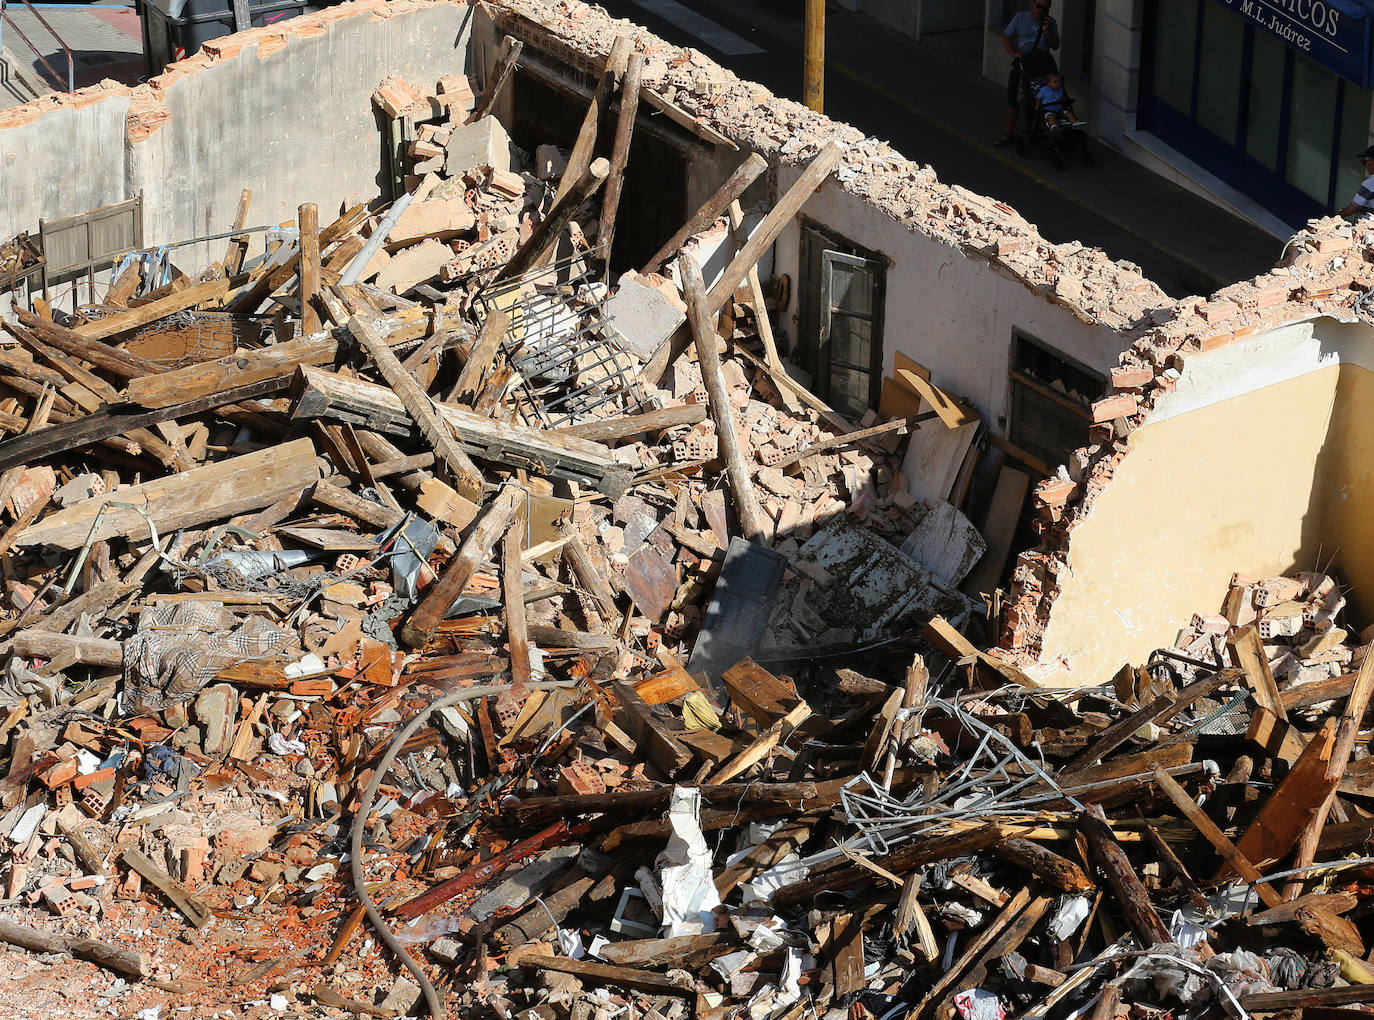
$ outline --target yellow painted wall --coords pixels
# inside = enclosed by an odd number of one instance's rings
[[[1374,535],[1370,534],[1374,518],[1374,373],[1357,364],[1342,364],[1328,439],[1312,495],[1323,524],[1321,536],[1315,536],[1312,561],[1323,569],[1332,564],[1340,580],[1348,585],[1349,613],[1354,623],[1368,623],[1374,613]]]
[[[1106,682],[1123,663],[1142,664],[1152,650],[1169,644],[1195,611],[1218,611],[1233,572],[1263,576],[1315,565],[1319,549],[1331,549],[1332,532],[1322,519],[1326,505],[1339,506],[1342,532],[1363,538],[1358,513],[1374,495],[1374,374],[1353,365],[1333,365],[1149,425],[1130,435],[1131,450],[1085,520],[1072,532],[1069,567],[1044,635],[1042,662],[1066,656],[1070,670],[1060,681],[1081,686]],[[1374,578],[1374,548],[1360,542],[1360,576]],[[1332,427],[1335,401],[1347,434]],[[1326,450],[1329,433],[1338,437],[1339,449]],[[1359,476],[1344,487],[1332,481]],[[1334,505],[1326,495],[1342,493]]]

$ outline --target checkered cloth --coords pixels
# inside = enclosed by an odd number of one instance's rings
[[[187,601],[149,606],[141,614],[138,630],[124,645],[125,686],[134,709],[142,711],[159,711],[168,703],[190,699],[225,668],[246,661],[273,656],[292,644],[292,634],[255,615],[236,625],[235,616],[217,601]]]

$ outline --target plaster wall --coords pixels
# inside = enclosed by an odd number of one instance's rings
[[[1178,386],[1128,438],[1129,451],[1072,536],[1067,567],[1044,636],[1041,661],[1064,660],[1074,686],[1104,682],[1124,663],[1142,663],[1153,649],[1169,644],[1194,612],[1218,610],[1233,572],[1262,577],[1299,569],[1333,569],[1347,587],[1356,621],[1366,620],[1374,605],[1374,544],[1368,540],[1368,507],[1374,487],[1374,329],[1317,318],[1208,354],[1188,358]]]
[[[0,127],[0,237],[37,228],[38,219],[69,215],[145,193],[144,238],[148,246],[221,232],[231,227],[242,188],[253,190],[250,226],[294,220],[300,202],[317,202],[322,225],[332,221],[346,197],[373,198],[381,193],[382,141],[370,94],[389,72],[432,85],[442,74],[466,71],[473,7],[436,3],[377,20],[364,8],[348,16],[296,20],[283,27],[294,34],[283,48],[280,37],[263,32],[232,38],[255,41],[189,72],[164,74],[158,94],[168,116],[151,130],[130,134],[125,124],[132,98],[113,92],[83,107],[59,109],[14,127]],[[175,261],[189,269],[222,257],[224,241],[179,249]]]
[[[253,189],[252,224],[294,221],[299,204],[310,200],[319,204],[321,225],[331,221],[350,194],[368,200],[382,193],[383,152],[379,121],[370,96],[388,73],[431,86],[443,74],[465,71],[473,8],[438,3],[374,23],[367,15],[333,21],[316,36],[294,39],[288,49],[259,59],[255,47],[178,81],[167,93],[168,122],[143,142],[132,146],[131,176],[142,183],[148,199],[147,239],[186,238],[221,232],[232,223],[241,187]],[[184,261],[201,266],[215,259],[224,242],[214,242]]]
[[[55,219],[131,198],[126,172],[125,119],[131,102],[126,95],[110,95],[84,106],[70,106],[50,111],[37,118],[11,126],[0,127],[0,238],[10,238],[23,230],[37,235],[39,219]]]
[[[1002,275],[989,262],[919,233],[833,181],[827,184],[803,206],[801,215],[888,259],[883,332],[883,370],[890,375],[898,351],[930,369],[936,384],[970,399],[993,430],[1005,432],[1010,402],[1009,370],[1013,326],[1023,330],[1061,354],[1107,377],[1127,342],[1104,324],[1087,325],[1062,306],[1045,300],[1020,282]],[[790,336],[798,336],[796,294],[804,282],[799,279],[801,227],[795,222],[782,231],[775,246],[776,272],[792,274],[794,296],[788,320]],[[780,193],[796,179],[798,169],[784,166],[778,185]]]

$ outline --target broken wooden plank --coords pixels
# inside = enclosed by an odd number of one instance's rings
[[[1320,731],[1308,744],[1288,774],[1271,794],[1237,845],[1239,852],[1257,868],[1263,868],[1279,859],[1292,848],[1319,808],[1323,806],[1337,784],[1337,780],[1328,778],[1326,772],[1335,741],[1336,719],[1328,719]],[[1228,863],[1218,872],[1217,879],[1224,877],[1231,869]]]
[[[100,541],[116,537],[148,537],[150,523],[162,535],[180,528],[202,524],[266,507],[293,491],[302,491],[319,479],[314,446],[309,439],[301,439],[133,486],[111,494],[94,497],[54,513],[30,526],[18,537],[17,544],[23,548],[41,545],[63,549],[77,549],[89,541]]]
[[[401,638],[409,648],[422,648],[437,628],[515,516],[517,504],[525,498],[525,491],[518,485],[508,482],[491,500],[444,571],[427,591],[421,603],[401,630]]]
[[[183,915],[197,930],[209,924],[213,916],[208,906],[138,850],[129,847],[121,856],[121,860],[144,879],[154,885]]]

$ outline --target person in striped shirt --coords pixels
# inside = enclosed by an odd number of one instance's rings
[[[1364,150],[1359,156],[1366,175],[1365,180],[1357,191],[1350,204],[1340,211],[1341,216],[1349,218],[1358,218],[1374,213],[1374,144]]]

